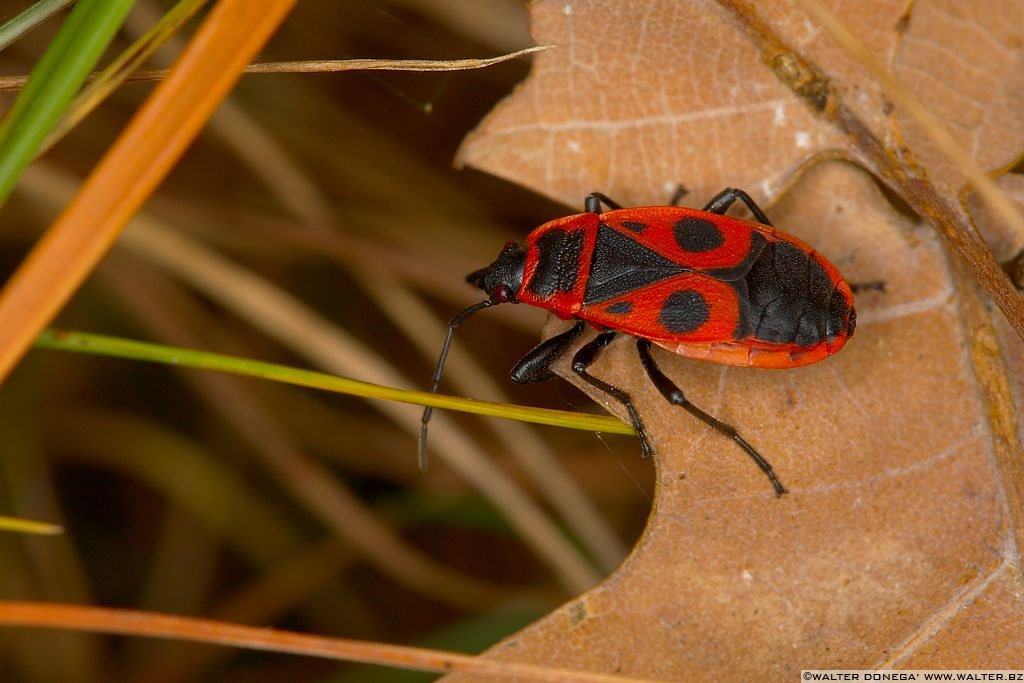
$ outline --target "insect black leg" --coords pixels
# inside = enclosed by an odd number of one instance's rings
[[[602,203],[610,209],[622,209],[622,206],[605,195],[599,192],[595,192],[588,195],[585,199],[585,211],[589,213],[601,213],[601,205]]]
[[[709,212],[724,215],[734,202],[738,199],[744,203],[749,209],[757,221],[765,225],[772,226],[771,222],[760,208],[751,198],[747,193],[742,190],[734,188],[725,188],[710,200],[703,210]]]
[[[642,365],[652,382],[669,402],[684,409],[716,430],[735,441],[756,463],[769,479],[775,491],[776,496],[780,496],[787,492],[776,475],[770,463],[747,442],[732,426],[722,422],[692,404],[683,393],[657,366],[650,351],[651,341],[641,339],[636,342]]]
[[[614,339],[616,332],[611,329],[600,334],[592,340],[580,348],[573,357],[572,368],[577,375],[589,384],[613,397],[625,406],[630,417],[630,421],[641,442],[642,454],[645,458],[651,456],[653,451],[642,422],[629,394],[621,389],[595,377],[588,372],[587,368],[594,363],[604,348]]]
[[[682,199],[690,192],[680,183],[669,200],[667,205],[672,206],[680,206]]]
[[[564,354],[573,341],[579,337],[585,326],[584,321],[578,321],[573,327],[544,341],[526,354],[515,364],[510,373],[512,381],[518,384],[530,383],[543,381],[553,378],[554,374],[550,371],[550,366]]]
[[[850,283],[851,291],[856,294],[857,293],[867,291],[874,291],[882,293],[886,293],[886,282],[881,280],[877,281],[872,281],[857,283]]]

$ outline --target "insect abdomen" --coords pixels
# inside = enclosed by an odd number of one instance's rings
[[[808,347],[827,341],[827,320],[830,315],[843,315],[845,311],[829,310],[837,285],[813,252],[802,250],[786,241],[768,242],[743,279],[746,291],[745,330],[740,330],[737,338],[751,336],[761,341]]]

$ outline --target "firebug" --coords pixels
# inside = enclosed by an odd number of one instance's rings
[[[454,331],[470,314],[501,303],[523,303],[547,309],[561,318],[577,321],[571,328],[540,343],[513,366],[510,379],[520,384],[553,378],[550,366],[566,353],[588,324],[598,330],[597,336],[580,347],[572,357],[572,370],[583,380],[619,401],[626,409],[646,457],[654,450],[629,393],[590,374],[589,368],[617,334],[634,336],[642,368],[663,396],[734,441],[759,465],[779,497],[786,491],[767,460],[733,428],[693,405],[656,364],[650,349],[653,343],[679,355],[727,365],[782,369],[816,363],[839,351],[854,332],[856,321],[852,289],[833,265],[804,241],[777,229],[744,191],[727,187],[700,210],[675,205],[683,192],[681,188],[670,205],[625,208],[598,192],[585,199],[585,212],[549,221],[527,235],[525,246],[510,240],[492,264],[469,275],[467,281],[483,290],[488,298],[463,310],[451,320],[433,379],[432,393],[438,390]],[[757,222],[724,215],[737,199],[747,206]],[[427,425],[433,409],[424,409],[419,456],[424,463]]]

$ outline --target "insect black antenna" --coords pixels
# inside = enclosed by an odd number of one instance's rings
[[[449,323],[446,335],[433,377],[430,394],[436,394],[439,389],[447,356],[451,346],[455,329],[466,319],[473,314],[483,309],[501,303],[490,298],[470,306],[453,317]],[[418,446],[418,460],[421,471],[426,471],[428,465],[426,448],[428,424],[434,408],[428,405],[424,410],[422,417],[422,424]]]

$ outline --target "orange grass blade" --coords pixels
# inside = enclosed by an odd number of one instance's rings
[[[125,610],[50,603],[0,602],[0,625],[31,626],[187,640],[275,652],[317,656],[325,658],[379,664],[402,668],[441,672],[467,672],[491,676],[501,680],[545,681],[551,683],[638,683],[649,680],[596,672],[555,668],[539,665],[479,658],[471,655],[412,647],[324,637],[274,629],[245,626],[211,620]]]
[[[172,68],[168,78],[157,87],[89,177],[83,187],[27,257],[0,294],[0,382],[5,378],[48,322],[57,313],[114,242],[122,229],[175,163],[292,6],[295,0],[267,0],[256,3],[246,0],[220,0]]]

